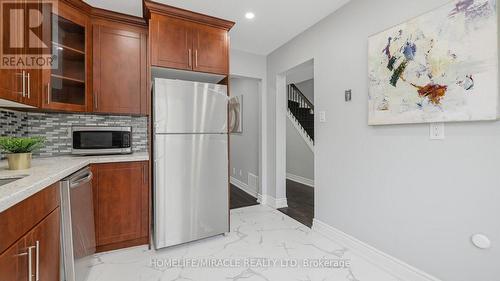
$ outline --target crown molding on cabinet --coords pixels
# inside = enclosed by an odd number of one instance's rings
[[[75,8],[93,18],[101,18],[117,22],[135,25],[142,27],[147,27],[147,20],[149,20],[151,12],[192,21],[220,28],[229,31],[234,26],[234,22],[206,15],[175,7],[146,0],[143,1],[144,18],[142,18],[121,13],[116,12],[94,7],[80,0],[58,0],[74,8]]]
[[[85,13],[88,15],[90,15],[92,7],[88,4],[84,2],[81,0],[59,0],[59,2],[61,2],[73,7],[84,13]]]
[[[112,11],[94,7],[86,3],[81,0],[58,0],[74,8],[79,10],[81,12],[86,14],[92,18],[96,18],[110,20],[115,22],[128,24],[135,25],[141,27],[147,27],[147,23],[144,18],[134,16]]]
[[[143,0],[144,15],[145,19],[151,19],[151,12],[172,17],[180,18],[182,19],[196,22],[223,29],[228,31],[234,26],[234,22],[210,16],[171,6],[154,2],[147,0]]]
[[[121,23],[125,23],[127,24],[134,25],[147,28],[147,24],[146,19],[133,16],[107,10],[98,8],[92,8],[91,11],[91,17],[94,18],[101,18]]]

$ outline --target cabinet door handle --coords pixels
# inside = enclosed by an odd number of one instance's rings
[[[22,97],[25,97],[26,93],[26,71],[23,70],[22,73]]]
[[[39,269],[40,263],[40,243],[37,239],[35,246],[36,251],[35,254],[36,263],[35,274],[35,281],[39,281],[40,279]]]
[[[195,67],[198,67],[198,50],[195,50]]]
[[[32,249],[36,247],[37,246],[32,246],[28,247],[28,274],[29,280],[32,280],[33,275],[32,268]]]
[[[51,100],[51,90],[50,81],[47,85],[47,104],[50,104]]]
[[[98,92],[95,92],[94,95],[94,104],[96,110],[98,107]]]
[[[30,98],[30,92],[31,94],[30,85],[30,74],[28,71],[27,76],[27,96],[29,100]]]
[[[27,256],[28,256],[28,280],[30,280],[31,281],[33,276],[32,267],[32,249],[36,247],[37,246],[29,246],[31,247],[27,247],[27,252],[17,254],[16,257]]]
[[[192,68],[190,67],[192,67],[192,50],[190,49],[188,49],[188,67]]]
[[[146,184],[147,184],[147,175],[148,171],[147,166],[145,163],[143,166],[143,183]]]

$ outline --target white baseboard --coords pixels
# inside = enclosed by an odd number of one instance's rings
[[[404,262],[381,251],[347,234],[327,224],[316,219],[314,219],[312,229],[317,232],[337,242],[350,250],[403,281],[442,281]]]
[[[298,183],[300,183],[307,186],[314,187],[314,180],[303,177],[289,173],[287,173],[286,176],[287,179],[294,181]]]
[[[283,198],[277,199],[273,197],[268,195],[258,194],[257,196],[257,200],[260,204],[269,206],[270,207],[275,209],[288,207],[287,202],[287,198]]]
[[[267,200],[266,196],[263,195],[259,193],[257,195],[257,202],[263,205],[267,205]]]
[[[230,177],[230,183],[234,185],[240,189],[253,197],[256,197],[257,199],[257,191],[251,188],[245,183],[233,177]]]

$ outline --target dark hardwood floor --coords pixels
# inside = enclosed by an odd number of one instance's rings
[[[253,197],[247,193],[242,190],[231,184],[230,195],[230,209],[234,209],[239,208],[256,205],[258,205],[257,199]]]
[[[314,215],[314,188],[289,180],[287,180],[286,192],[287,196],[287,201],[288,207],[277,209],[287,215],[307,226],[312,228],[312,223]]]

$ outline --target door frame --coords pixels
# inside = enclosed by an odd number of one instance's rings
[[[275,169],[276,175],[275,180],[276,192],[273,207],[280,208],[288,207],[286,193],[286,134],[287,94],[286,81],[287,71],[277,75],[276,78],[276,135],[275,158],[276,156]]]
[[[268,190],[267,187],[268,174],[267,173],[267,161],[264,160],[267,159],[267,150],[266,146],[267,138],[267,112],[266,108],[267,103],[265,95],[265,90],[267,86],[263,78],[240,75],[231,74],[229,79],[233,78],[250,79],[257,81],[259,89],[258,96],[258,131],[259,135],[258,152],[258,172],[257,201],[262,204],[267,204],[266,195]],[[229,96],[232,96],[231,92]]]
[[[275,115],[276,125],[275,152],[275,180],[276,192],[273,207],[276,208],[281,208],[288,207],[286,192],[286,183],[287,179],[286,164],[287,159],[286,154],[286,128],[288,103],[287,96],[287,76],[295,69],[310,62],[312,63],[313,71],[313,80],[315,77],[315,62],[314,58],[310,58],[276,75],[276,117]],[[314,158],[314,166],[315,179],[316,177],[316,160],[315,149],[313,150]],[[316,196],[316,188],[314,188],[314,193]]]

